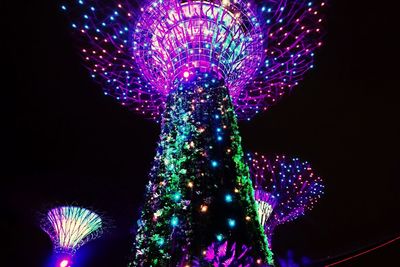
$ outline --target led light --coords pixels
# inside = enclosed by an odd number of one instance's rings
[[[221,234],[217,234],[216,237],[218,241],[222,241],[223,239],[223,235]]]
[[[171,226],[174,227],[178,226],[179,220],[178,218],[174,216],[173,218],[172,216],[171,222]]]
[[[69,261],[66,259],[65,259],[61,261],[59,266],[62,267],[69,267]]]
[[[230,228],[234,228],[236,225],[236,221],[233,219],[229,218],[228,220],[228,224]]]
[[[230,194],[226,194],[225,197],[225,202],[229,203],[233,201],[232,195]]]
[[[93,212],[87,209],[74,206],[62,206],[51,209],[47,213],[47,215],[41,226],[43,230],[47,232],[55,245],[65,251],[73,251],[77,249],[82,245],[92,239],[98,236],[96,233],[100,233],[102,229],[102,220],[100,216]]]
[[[160,246],[162,246],[165,242],[166,241],[162,238],[161,238],[157,240],[157,244]]]
[[[88,68],[97,73],[105,91],[115,98],[122,97],[123,93],[127,93],[133,77],[137,86],[129,88],[132,92],[123,97],[122,105],[133,105],[136,112],[160,121],[160,110],[165,106],[169,93],[180,86],[176,78],[196,80],[216,73],[217,77],[210,77],[207,87],[211,87],[219,81],[224,81],[231,93],[232,103],[239,119],[245,120],[268,108],[279,100],[296,85],[306,71],[313,67],[312,54],[321,43],[320,39],[323,34],[320,23],[324,19],[321,10],[325,4],[316,5],[311,1],[291,1],[277,0],[258,8],[265,16],[257,16],[256,5],[252,5],[242,0],[200,1],[173,1],[168,4],[160,0],[144,1],[139,9],[142,13],[137,19],[135,27],[127,27],[132,18],[135,9],[131,4],[119,5],[117,12],[111,4],[99,9],[93,4],[81,9],[81,14],[75,18],[74,25],[83,33],[88,46],[100,51],[104,49],[109,50],[100,57],[96,54],[85,56]],[[300,56],[289,61],[284,57],[294,53]],[[65,4],[59,6],[64,12],[69,10],[69,6]],[[133,55],[128,43],[132,37]],[[115,77],[111,83],[105,76]],[[85,5],[86,1],[78,0],[78,4]],[[283,44],[285,44],[285,53],[281,53]],[[268,63],[261,62],[264,58],[268,58]],[[176,29],[175,33],[171,35],[171,29]],[[88,9],[91,13],[85,14]],[[270,33],[265,36],[264,32]]]
[[[207,213],[208,207],[207,205],[201,205],[201,210],[200,208],[201,212],[205,213],[206,211]]]
[[[179,193],[175,193],[173,196],[174,201],[176,201],[176,202],[181,200],[181,194]]]

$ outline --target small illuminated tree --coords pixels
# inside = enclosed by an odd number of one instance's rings
[[[101,217],[97,214],[87,209],[74,206],[61,206],[49,210],[41,221],[41,228],[48,234],[52,241],[56,255],[56,267],[71,267],[73,255],[80,247],[91,240],[100,236],[103,230],[103,223]]]
[[[304,215],[307,210],[311,210],[324,193],[324,185],[322,180],[312,169],[310,164],[306,161],[302,161],[298,158],[292,158],[281,155],[277,155],[268,157],[257,153],[247,153],[247,161],[249,165],[251,177],[254,185],[255,194],[255,198],[258,204],[258,210],[260,217],[260,221],[263,226],[268,237],[270,246],[273,233],[276,226],[294,220],[300,216]]]

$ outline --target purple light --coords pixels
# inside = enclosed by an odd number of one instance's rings
[[[268,237],[271,238],[273,231],[276,226],[293,220],[304,214],[306,210],[311,210],[323,194],[324,186],[322,179],[315,174],[308,162],[299,160],[298,158],[291,158],[281,155],[268,157],[255,153],[247,155],[247,160],[249,167],[255,190],[255,198],[258,203],[261,222],[264,227]]]
[[[71,15],[71,25],[82,45],[82,54],[86,65],[95,79],[101,84],[108,95],[112,96],[122,104],[143,115],[158,119],[165,105],[166,99],[170,91],[176,89],[179,84],[190,76],[194,79],[205,73],[212,73],[228,87],[239,119],[248,119],[276,103],[300,81],[307,70],[313,66],[314,51],[321,45],[320,39],[323,33],[320,27],[323,20],[320,10],[326,5],[323,1],[312,2],[292,0],[261,1],[261,3],[223,0],[209,1],[204,0],[196,1],[166,0],[143,1],[139,7],[134,7],[132,3],[126,1],[123,5],[115,1],[95,1],[89,3],[70,1],[65,11]]]

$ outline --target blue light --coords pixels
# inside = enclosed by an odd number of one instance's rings
[[[228,204],[229,203],[233,201],[232,195],[230,194],[226,194],[225,196],[225,200]]]
[[[83,5],[83,1],[81,0],[79,0],[79,4]]]
[[[178,225],[179,221],[179,219],[178,218],[174,216],[174,217],[171,218],[171,225],[172,227],[176,227]]]
[[[216,130],[217,132],[221,132],[221,128],[217,128]]]
[[[218,241],[222,241],[223,239],[223,235],[221,234],[217,234],[216,237]]]
[[[312,6],[312,2],[308,2],[308,6]]]
[[[181,197],[181,194],[179,193],[175,193],[173,196],[174,201],[180,201]]]
[[[62,5],[61,8],[62,10],[66,10],[67,9],[65,5]]]
[[[230,219],[229,217],[228,222],[229,227],[233,228],[234,226],[235,228],[236,222],[234,219]]]
[[[218,119],[219,119],[219,115],[215,115],[215,118]]]
[[[222,141],[223,140],[222,136],[218,136],[217,139],[218,141]]]
[[[218,166],[218,162],[214,160],[212,161],[211,162],[212,167],[217,167]]]
[[[158,245],[161,246],[165,243],[164,239],[162,238],[160,238],[157,242]]]

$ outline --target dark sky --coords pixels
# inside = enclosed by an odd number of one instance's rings
[[[145,120],[103,95],[100,87],[92,82],[79,57],[66,20],[59,11],[55,1],[23,1],[7,8],[2,1],[1,8],[5,22],[2,26],[2,56],[11,61],[2,64],[7,70],[2,80],[4,114],[8,118],[2,142],[4,184],[1,195],[5,196],[2,225],[10,237],[6,251],[13,263],[6,266],[43,266],[51,254],[51,242],[37,225],[37,213],[54,204],[77,203],[104,212],[112,221],[113,228],[101,239],[84,246],[77,255],[80,266],[113,267],[125,266],[130,247],[132,226],[136,223],[147,177],[158,139],[159,127],[155,122]],[[392,238],[400,234],[400,188],[399,95],[399,45],[395,38],[399,33],[395,6],[374,1],[332,1],[324,46],[317,54],[316,68],[308,73],[300,86],[268,112],[240,125],[245,149],[265,153],[284,153],[308,160],[326,182],[326,195],[313,211],[301,219],[278,228],[274,240],[275,253],[282,258],[290,249],[296,257],[305,256],[316,261],[332,256],[348,254]],[[399,255],[398,243],[340,266],[391,266]]]

